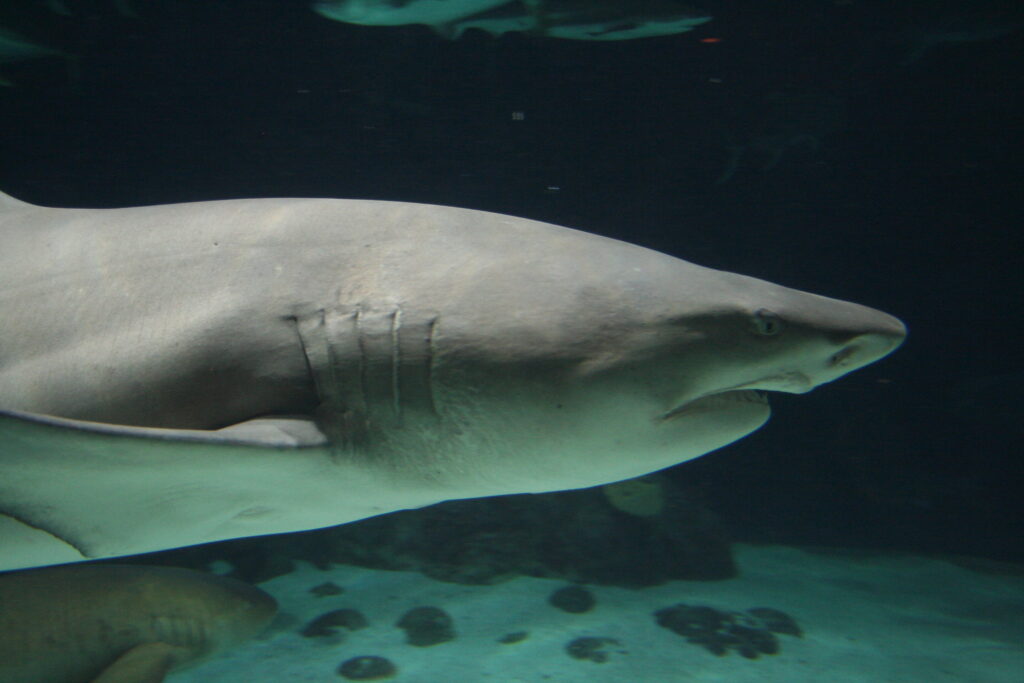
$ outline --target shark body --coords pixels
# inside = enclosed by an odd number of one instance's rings
[[[320,199],[253,199],[100,210],[42,208],[0,196],[0,570],[123,555],[237,537],[315,528],[451,499],[580,488],[631,478],[703,455],[758,429],[771,412],[762,391],[804,392],[885,356],[901,343],[906,328],[882,311],[696,265],[638,246],[550,224],[473,210],[397,202]]]

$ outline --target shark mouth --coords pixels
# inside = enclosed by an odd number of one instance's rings
[[[663,414],[660,419],[665,420],[685,414],[709,409],[713,410],[726,407],[731,404],[740,403],[753,403],[765,405],[769,403],[766,392],[757,390],[726,390],[724,391],[705,395],[687,402]]]

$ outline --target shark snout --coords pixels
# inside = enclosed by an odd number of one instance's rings
[[[834,340],[834,346],[816,369],[807,372],[811,381],[809,389],[832,380],[879,360],[897,349],[903,342],[907,333],[905,325],[896,318],[880,312],[876,312],[875,323],[866,331],[846,335]]]
[[[876,315],[874,323],[868,331],[869,333],[888,338],[893,344],[889,350],[893,350],[900,345],[907,335],[907,329],[905,324],[899,319],[886,313],[872,309]]]
[[[838,347],[830,356],[828,362],[829,367],[843,374],[878,360],[892,352],[901,345],[907,334],[906,326],[898,318],[874,309],[859,306],[864,312],[863,318],[849,329],[837,334],[832,335],[832,340]]]
[[[776,391],[785,393],[802,394],[860,368],[877,361],[891,353],[901,345],[906,335],[906,326],[896,318],[872,309],[857,307],[870,313],[870,321],[862,321],[852,329],[825,331],[824,335],[806,345],[798,345],[782,355],[778,364],[768,372],[749,381],[728,387],[725,391],[746,390]]]
[[[828,367],[845,373],[856,369],[880,359],[895,350],[902,342],[905,336],[887,333],[870,333],[860,335],[844,345],[830,356],[828,360]]]

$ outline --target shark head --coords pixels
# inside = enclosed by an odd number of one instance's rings
[[[514,491],[541,491],[588,486],[633,477],[700,456],[753,432],[770,417],[766,392],[804,393],[885,356],[899,346],[907,331],[899,320],[881,311],[736,274],[705,268],[649,249],[570,230],[533,234],[543,224],[506,219],[490,237],[478,224],[470,237],[458,236],[458,250],[432,247],[430,236],[422,236],[419,257],[434,265],[413,276],[417,289],[403,296],[411,316],[419,296],[436,304],[438,316],[432,330],[432,382],[440,429],[431,433],[435,445],[405,444],[403,452],[443,452],[444,470],[473,483],[473,495]]]
[[[193,579],[181,572],[180,583],[190,580],[188,593],[183,593],[177,604],[178,609],[197,625],[202,624],[201,631],[205,636],[202,655],[218,652],[237,646],[264,632],[277,613],[279,609],[274,598],[254,586],[230,578],[207,574]],[[172,569],[167,569],[168,580],[176,578]]]

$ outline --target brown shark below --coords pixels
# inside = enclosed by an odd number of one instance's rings
[[[113,565],[78,565],[0,574],[0,683],[160,683],[169,672],[246,641],[264,629],[277,612],[276,600],[257,588],[235,580],[178,568]]]

